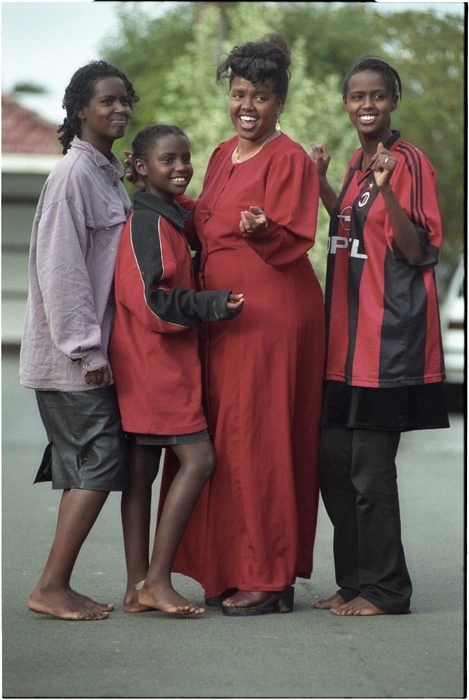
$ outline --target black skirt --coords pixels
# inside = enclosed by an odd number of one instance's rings
[[[354,387],[342,382],[326,381],[325,388],[321,424],[324,428],[346,428],[406,431],[449,427],[446,397],[443,383],[438,383],[390,388],[376,388]]]
[[[211,439],[207,429],[205,429],[194,433],[178,435],[163,435],[149,434],[127,433],[128,444],[144,445],[151,446],[169,447],[173,445],[181,445],[194,444]]]

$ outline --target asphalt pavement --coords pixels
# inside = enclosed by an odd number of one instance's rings
[[[275,614],[249,618],[228,618],[212,607],[198,619],[172,618],[155,611],[134,615],[125,614],[121,607],[125,576],[118,494],[111,494],[79,557],[72,583],[76,589],[117,607],[108,620],[84,623],[59,621],[27,610],[27,599],[42,570],[54,534],[60,492],[53,492],[48,484],[31,485],[46,441],[32,392],[18,385],[17,355],[6,353],[3,358],[3,474],[2,478],[3,536],[2,698],[457,698],[466,696],[465,543],[465,422],[463,414],[451,414],[451,429],[403,434],[398,455],[398,466],[403,540],[414,587],[411,615],[346,618],[313,609],[313,602],[335,591],[331,554],[332,530],[321,503],[315,551],[315,568],[311,580],[298,579],[295,589],[295,607],[292,614]],[[195,581],[176,574],[175,584],[185,596],[202,603],[204,593]]]

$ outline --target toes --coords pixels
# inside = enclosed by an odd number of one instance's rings
[[[201,614],[205,612],[205,609],[198,606],[194,604],[191,604],[190,608],[190,612],[194,614]]]
[[[99,609],[103,612],[110,612],[114,610],[114,606],[115,605],[111,604],[98,603]]]
[[[82,612],[78,612],[76,613],[72,613],[63,617],[62,619],[64,619],[74,621],[84,621],[90,619],[91,619],[87,613]],[[58,616],[59,618],[60,620],[60,616]]]
[[[78,613],[84,615],[83,619],[88,620],[101,620],[106,619],[110,616],[108,612],[101,611],[94,609],[88,608],[82,613]]]
[[[55,615],[60,619],[68,620],[73,621],[86,621],[94,619],[91,612],[75,612],[77,613],[72,613],[61,615],[62,614]]]
[[[93,601],[88,602],[90,603],[84,603],[85,606],[94,612],[106,614],[107,617],[110,612],[114,610],[114,606],[112,605],[101,604]]]
[[[85,613],[84,619],[89,620],[101,620],[106,619],[110,616],[108,615],[110,614],[101,612],[96,611],[92,611]]]
[[[205,612],[205,609],[197,606],[193,604],[189,604],[185,605],[178,605],[177,608],[177,612],[185,614],[201,614]]]

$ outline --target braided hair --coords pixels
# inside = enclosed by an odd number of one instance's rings
[[[275,95],[285,101],[289,85],[291,60],[289,47],[283,37],[278,34],[271,34],[256,42],[248,42],[241,46],[235,46],[224,60],[218,65],[216,73],[217,83],[222,84],[227,77],[230,87],[235,76],[239,76],[254,84],[261,83],[266,83],[269,79],[273,79]]]
[[[365,71],[372,71],[382,74],[389,88],[392,97],[397,100],[402,98],[402,85],[400,77],[396,70],[383,60],[379,58],[371,56],[365,56],[356,63],[346,76],[342,84],[342,94],[344,99],[346,98],[351,77],[356,74]]]
[[[74,137],[81,137],[81,122],[78,116],[78,111],[89,104],[94,94],[94,86],[97,81],[106,77],[119,77],[123,82],[128,93],[129,104],[131,108],[139,99],[131,83],[123,72],[116,67],[102,60],[96,60],[90,62],[76,71],[65,91],[62,106],[66,111],[67,116],[57,130],[58,138],[62,145],[62,153],[66,154]]]
[[[190,143],[184,131],[178,126],[162,124],[151,125],[144,128],[137,133],[132,142],[132,148],[133,160],[140,159],[144,161],[148,160],[149,153],[159,139],[163,137],[171,134],[185,138]]]

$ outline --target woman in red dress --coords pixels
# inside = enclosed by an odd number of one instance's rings
[[[209,429],[214,441],[218,464],[190,520],[176,559],[175,570],[201,582],[208,604],[219,604],[227,615],[251,615],[277,611],[288,612],[293,608],[293,586],[296,576],[310,578],[318,501],[317,461],[325,344],[323,295],[307,255],[315,240],[319,192],[316,167],[302,147],[279,130],[278,119],[284,105],[288,88],[290,59],[288,47],[279,36],[270,37],[235,48],[217,69],[218,81],[228,78],[231,119],[237,134],[214,149],[193,219],[202,245],[200,280],[202,289],[241,288],[247,300],[243,314],[229,324],[213,324],[205,328],[204,349]],[[169,469],[162,487],[165,493]]]

